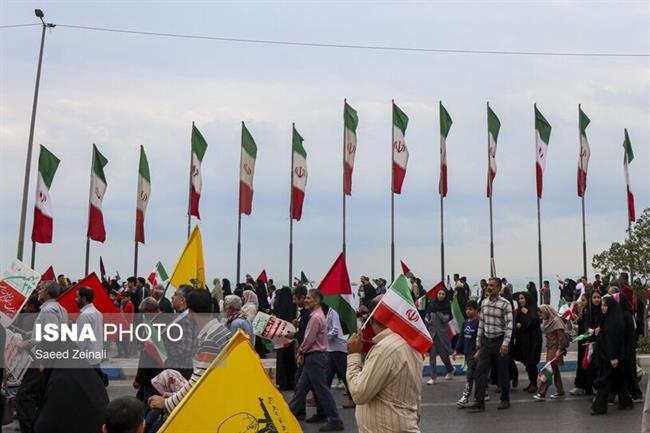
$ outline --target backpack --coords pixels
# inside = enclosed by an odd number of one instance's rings
[[[576,335],[576,330],[572,321],[561,316],[560,315],[563,325],[563,329],[564,331],[562,340],[560,343],[560,348],[563,350],[568,348],[572,340]]]

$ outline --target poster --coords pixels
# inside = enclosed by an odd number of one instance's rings
[[[292,340],[286,337],[287,332],[296,333],[296,328],[291,323],[262,312],[258,312],[254,319],[252,324],[255,335],[259,336],[266,339],[271,340],[275,349],[286,347]]]
[[[41,278],[40,274],[34,271],[25,264],[18,260],[14,259],[7,270],[3,272],[0,278],[0,324],[6,328],[11,325],[26,302],[29,296],[36,287]]]
[[[19,333],[15,333],[8,329],[6,331],[6,339],[5,352],[4,367],[7,371],[10,377],[12,382],[19,383],[22,379],[25,372],[33,360],[27,351],[18,351],[18,344],[23,340]]]

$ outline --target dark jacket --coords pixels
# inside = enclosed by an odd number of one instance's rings
[[[472,320],[464,320],[461,330],[461,336],[457,340],[455,350],[458,354],[464,354],[466,359],[471,359],[473,356],[476,349],[477,330],[478,330],[479,321],[478,317]]]

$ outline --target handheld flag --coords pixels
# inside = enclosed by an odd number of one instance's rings
[[[266,271],[263,269],[260,274],[256,279],[255,281],[262,281],[265,285],[268,284],[268,279]]]
[[[457,297],[454,298],[451,304],[452,316],[451,320],[448,323],[448,335],[450,338],[460,333],[464,318],[460,304]]]
[[[546,156],[547,154],[551,131],[551,126],[542,114],[537,108],[535,103],[534,107],[535,117],[536,141],[536,189],[538,198],[542,198],[543,182],[543,176],[545,168]]]
[[[631,184],[629,174],[629,165],[634,158],[633,152],[627,129],[625,129],[624,132],[625,136],[623,145],[624,149],[624,171],[627,189],[627,194],[628,216],[630,222],[634,222],[636,220],[635,215],[635,211],[634,196],[631,188]]]
[[[294,126],[292,132],[292,193],[290,209],[290,217],[298,221],[301,219],[307,179],[307,166],[306,161],[307,155],[303,145],[303,139]]]
[[[116,319],[119,323],[122,320],[117,320],[117,316],[119,316],[120,310],[109,297],[96,274],[94,272],[80,280],[57,297],[57,301],[69,314],[74,319],[79,314],[80,310],[75,300],[78,289],[82,287],[86,287],[91,288],[94,294],[93,303],[97,310],[104,314],[110,314],[112,319]]]
[[[586,191],[587,185],[587,173],[590,156],[590,148],[586,134],[586,129],[590,122],[590,120],[582,110],[580,105],[578,106],[579,112],[579,130],[580,150],[577,173],[577,192],[579,197],[583,197]]]
[[[440,100],[439,104],[440,130],[440,170],[439,193],[442,197],[446,197],[447,193],[447,170],[446,147],[446,140],[450,129],[453,122],[451,117]]]
[[[170,278],[170,284],[177,288],[184,284],[192,285],[199,288],[206,288],[202,242],[201,232],[197,224],[193,230]]]
[[[89,210],[89,219],[88,224],[87,237],[98,242],[104,242],[106,237],[102,208],[103,198],[107,188],[106,178],[104,172],[104,167],[107,165],[108,161],[99,151],[93,143],[92,167],[91,172]]]
[[[103,261],[102,257],[100,256],[99,266],[100,268],[100,276],[102,281],[106,281],[106,270]]]
[[[429,300],[435,299],[437,295],[438,291],[445,288],[444,283],[440,281],[430,289],[422,296],[416,300],[415,304],[418,310],[425,310],[428,304]]]
[[[402,273],[408,278],[413,278],[415,277],[413,273],[411,272],[409,268],[405,263],[404,261],[400,260],[400,264],[402,269]]]
[[[204,138],[198,129],[193,123],[192,127],[191,142],[191,150],[192,154],[191,159],[191,163],[189,201],[188,215],[192,215],[200,219],[199,206],[200,197],[202,186],[202,176],[201,167],[204,156],[208,146]]]
[[[56,280],[56,276],[53,267],[50,265],[44,273],[42,274],[41,279],[43,281],[52,281]]]
[[[146,210],[149,201],[151,190],[151,185],[149,167],[146,155],[142,144],[140,147],[139,172],[138,178],[137,195],[136,222],[135,235],[135,241],[144,244],[145,242],[144,227],[144,222]]]
[[[408,162],[409,154],[405,139],[405,134],[408,123],[408,117],[393,101],[392,108],[393,130],[392,165],[392,192],[396,194],[401,194],[401,189],[405,176]]]
[[[343,187],[345,195],[351,195],[352,189],[352,176],[357,145],[357,137],[356,132],[358,124],[358,116],[356,111],[346,102],[344,102],[344,174]]]
[[[496,155],[497,149],[497,141],[501,125],[499,120],[495,113],[488,105],[487,110],[488,136],[488,165],[487,188],[487,196],[488,198],[492,197],[493,191],[493,182],[497,173]]]
[[[342,252],[336,260],[322,281],[319,287],[324,297],[324,303],[336,311],[339,315],[341,321],[346,324],[349,332],[357,332],[357,326],[356,313],[353,305],[353,301],[351,285],[344,254]]]
[[[149,275],[147,279],[150,283],[152,287],[161,284],[165,281],[169,279],[169,277],[162,263],[158,261],[153,270]]]
[[[302,432],[301,427],[290,410],[283,397],[266,374],[260,361],[244,332],[239,330],[188,393],[172,412],[160,429],[159,433],[191,432],[195,433],[274,432],[285,432],[298,433]],[[212,410],[204,410],[209,406]]]
[[[242,214],[250,215],[252,211],[253,191],[253,182],[256,159],[257,151],[257,146],[252,136],[242,121],[241,145],[240,168],[239,204],[239,213]]]
[[[53,236],[53,214],[51,204],[50,188],[55,174],[59,166],[60,160],[46,148],[41,145],[40,149],[38,165],[38,177],[36,187],[36,195],[34,211],[34,217],[32,233],[32,241],[38,243],[51,243]]]

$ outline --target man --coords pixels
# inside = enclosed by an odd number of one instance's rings
[[[111,401],[106,408],[104,416],[104,423],[102,426],[102,433],[144,433],[145,424],[144,419],[145,408],[142,402],[135,398],[130,396],[122,396]]]
[[[102,380],[104,386],[108,386],[108,377],[102,370],[100,366],[102,358],[103,344],[103,317],[93,304],[94,294],[93,290],[88,287],[80,287],[76,293],[75,302],[80,309],[80,313],[77,319],[77,324],[80,330],[86,325],[90,326],[96,339],[95,341],[90,341],[86,339],[77,343],[82,354],[85,353],[87,361],[96,372]]]
[[[354,333],[348,341],[347,370],[347,379],[351,397],[357,405],[355,414],[359,433],[390,433],[394,432],[413,433],[420,433],[418,425],[422,383],[423,357],[401,337],[371,317],[368,324],[374,333],[373,341],[374,345],[363,363],[361,353],[363,345],[362,337]],[[370,304],[371,311],[375,308],[381,299],[379,295]]]
[[[602,286],[601,276],[600,274],[596,274],[595,277],[595,279],[593,283],[593,290],[596,291],[600,292],[601,284]]]
[[[132,385],[137,390],[136,397],[141,401],[146,402],[149,397],[158,393],[150,381],[162,371],[162,365],[152,355],[145,346],[141,349],[135,378]],[[139,309],[143,317],[143,322],[156,326],[163,325],[159,329],[163,330],[166,324],[163,317],[160,313],[159,304],[153,297],[147,297],[140,304]],[[154,332],[150,339],[151,347],[156,347],[156,342],[157,336]]]
[[[475,357],[478,361],[475,374],[476,382],[476,392],[477,400],[466,407],[472,412],[485,411],[484,397],[486,392],[489,371],[492,366],[498,369],[498,379],[501,392],[500,403],[497,409],[506,409],[510,408],[509,395],[510,388],[509,371],[509,347],[513,329],[513,318],[512,305],[504,298],[499,295],[501,288],[501,280],[493,277],[489,279],[486,291],[488,297],[482,301],[476,346]]]
[[[329,356],[327,370],[327,383],[330,388],[336,374],[343,382],[343,384],[350,397],[350,393],[346,378],[347,364],[347,344],[339,314],[333,308],[329,308],[327,312],[327,351]],[[350,398],[343,404],[343,408],[351,408],[355,407],[355,403]]]
[[[175,292],[172,298],[172,304],[177,316],[171,323],[177,324],[181,327],[183,338],[177,342],[166,341],[165,344],[167,350],[168,356],[165,362],[165,367],[177,370],[188,380],[192,374],[192,358],[196,352],[197,344],[197,335],[198,331],[195,324],[189,315],[187,300],[189,296],[194,290],[191,286],[185,285],[181,285]]]
[[[164,295],[165,289],[163,285],[157,285],[153,288],[151,296],[158,302],[160,312],[165,313],[173,313],[174,310],[170,301]]]
[[[60,287],[60,290],[63,291],[69,286],[67,276],[66,278],[64,274],[60,274],[57,278],[57,281]]]
[[[297,329],[295,334],[287,333],[287,337],[295,339],[299,347],[302,344],[310,317],[310,310],[306,307],[305,302],[307,294],[307,290],[305,286],[297,286],[292,296],[293,302],[298,309],[298,318],[293,320],[293,324]],[[297,368],[294,383],[298,383],[303,370],[303,359],[296,359]],[[303,406],[296,415],[299,420],[305,418],[305,407]],[[294,352],[294,360],[295,358],[295,349],[292,345],[292,349]]]
[[[587,280],[586,276],[582,276],[579,280],[576,286],[576,295],[574,299],[580,299],[581,296],[586,292],[586,288]]]
[[[361,286],[359,290],[359,296],[362,298],[361,301],[362,306],[367,309],[367,305],[377,294],[376,290],[372,284],[367,276],[361,276],[360,279]]]
[[[304,367],[303,372],[298,381],[295,392],[289,406],[293,414],[297,415],[304,409],[307,393],[311,389],[318,403],[322,408],[325,415],[316,414],[307,420],[308,424],[328,420],[325,425],[321,427],[319,431],[344,431],[344,426],[339,416],[336,404],[327,383],[326,370],[328,362],[327,345],[327,323],[321,306],[323,299],[322,293],[317,289],[310,289],[305,300],[305,304],[310,311],[310,317],[303,341],[299,348],[298,355],[304,359]]]
[[[196,328],[200,330],[197,336],[198,348],[196,355],[192,360],[193,368],[192,374],[189,380],[180,390],[165,398],[157,395],[149,398],[148,403],[150,408],[164,410],[170,414],[183,398],[200,379],[229,341],[231,334],[212,314],[212,299],[209,290],[197,289],[190,292],[187,299],[187,306],[191,320],[195,323]]]
[[[487,286],[487,280],[485,279],[481,279],[479,285],[479,298],[478,300],[479,304],[485,298],[485,294]]]
[[[247,318],[246,314],[242,312],[242,301],[237,295],[227,295],[224,300],[223,305],[225,320],[225,327],[234,335],[239,328],[248,335],[250,342],[253,347],[255,346],[255,336],[251,322]]]
[[[139,311],[139,306],[143,299],[149,296],[149,291],[147,287],[148,285],[147,281],[142,277],[137,277],[136,282],[135,289],[132,289],[132,298],[131,298],[135,308],[135,312],[138,313]]]
[[[44,378],[39,363],[35,362],[26,372],[21,383],[16,396],[16,410],[21,432],[26,433],[31,433],[44,390]],[[59,330],[62,323],[68,323],[68,316],[66,311],[55,299],[60,295],[60,285],[54,281],[40,282],[37,288],[38,299],[42,304],[34,325],[41,325],[54,324]],[[33,337],[18,344],[19,351],[38,349],[47,350],[48,342],[36,342]]]
[[[540,294],[541,304],[544,305],[550,305],[551,297],[550,281],[546,280],[542,282],[544,283],[540,289]]]

